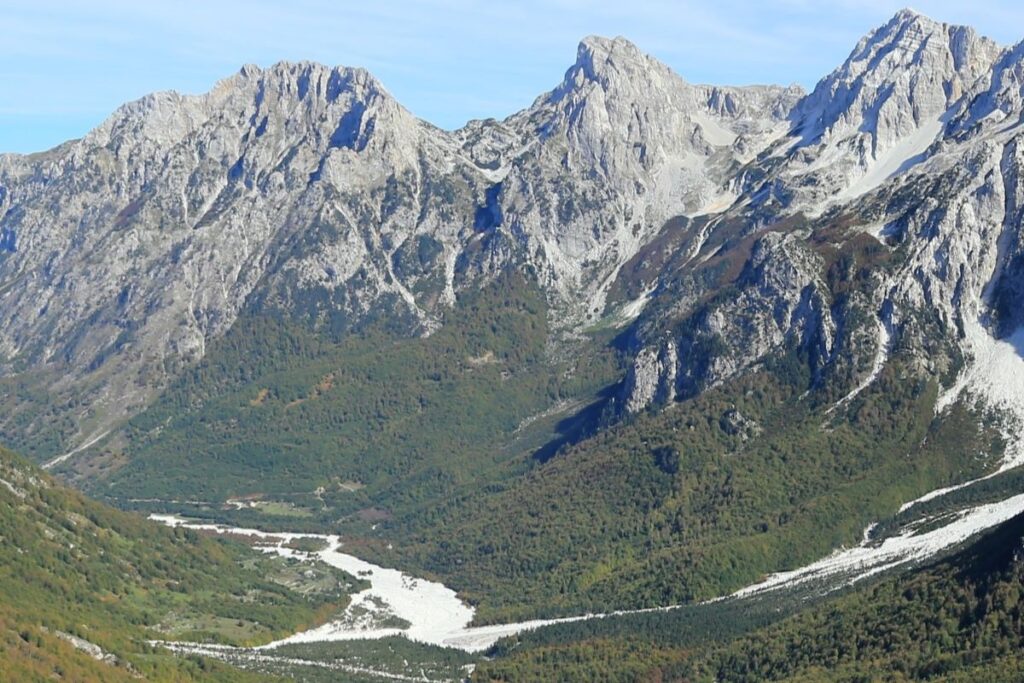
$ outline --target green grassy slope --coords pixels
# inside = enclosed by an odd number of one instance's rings
[[[251,677],[224,666],[193,659],[178,659],[146,644],[149,639],[192,639],[239,644],[262,642],[323,621],[342,610],[357,580],[324,566],[307,578],[285,559],[267,557],[238,543],[202,537],[190,532],[165,528],[134,515],[108,508],[66,488],[10,452],[0,449],[0,680],[46,680],[53,676],[74,680],[130,680],[136,673],[152,680],[247,680]],[[70,635],[92,643],[110,655],[107,662],[97,661],[69,643]]]

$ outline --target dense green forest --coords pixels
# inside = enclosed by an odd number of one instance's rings
[[[870,589],[858,592],[771,629],[737,641],[680,677],[701,680],[761,681],[766,680],[812,680],[827,675],[833,680],[859,680],[867,674],[891,680],[922,680],[948,678],[959,680],[1012,680],[1024,674],[1020,653],[1024,640],[1024,517],[1017,517],[950,560],[908,577],[886,581]]]
[[[516,273],[465,296],[444,326],[427,338],[400,338],[375,327],[336,341],[290,322],[265,316],[245,318],[212,348],[200,364],[177,381],[152,408],[130,422],[121,440],[112,442],[90,475],[101,479],[89,489],[99,496],[222,501],[229,497],[256,493],[291,502],[311,515],[329,507],[331,520],[377,506],[393,512],[520,472],[527,462],[512,458],[546,442],[535,434],[549,428],[553,419],[539,419],[597,399],[596,393],[621,375],[616,350],[602,346],[571,361],[549,360],[547,310],[539,290]]]
[[[146,643],[150,640],[197,640],[233,644],[257,644],[330,619],[347,605],[349,593],[362,587],[357,579],[325,565],[298,568],[296,561],[266,556],[238,542],[200,536],[193,532],[163,527],[134,515],[109,508],[66,488],[10,452],[0,448],[0,681],[26,681],[60,679],[109,681],[128,680],[141,675],[152,681],[249,680],[253,677],[222,665],[197,658],[179,658]],[[107,656],[103,663],[70,644],[75,637],[99,647]]]
[[[567,447],[516,482],[428,507],[393,523],[405,563],[440,575],[480,603],[479,620],[502,621],[530,616],[666,605],[714,597],[758,580],[766,571],[792,568],[826,555],[835,547],[858,541],[868,523],[894,515],[901,503],[925,492],[984,471],[1003,450],[995,429],[979,425],[978,415],[961,407],[940,420],[934,420],[935,385],[912,379],[896,356],[879,379],[842,414],[829,414],[804,394],[804,378],[782,366],[754,373],[660,412],[644,414]],[[987,457],[964,459],[963,453],[981,453]]]
[[[911,573],[860,586],[778,622],[771,605],[755,602],[725,603],[696,610],[629,617],[566,625],[522,636],[522,642],[503,643],[498,650],[503,656],[481,663],[473,674],[476,681],[660,681],[741,683],[759,681],[939,681],[976,682],[1024,680],[1021,652],[1024,642],[1024,515],[1010,520],[948,558]],[[771,623],[743,636],[742,629],[760,624]],[[783,616],[795,607],[779,605]]]

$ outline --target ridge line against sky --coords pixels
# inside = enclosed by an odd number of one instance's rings
[[[778,0],[760,3],[740,0],[693,1],[649,0],[558,0],[511,2],[467,0],[413,0],[368,2],[297,0],[288,3],[257,0],[188,0],[139,2],[135,0],[6,0],[0,22],[0,152],[38,152],[87,133],[121,104],[157,90],[203,93],[247,62],[266,66],[282,60],[306,60],[367,68],[414,114],[444,128],[457,128],[472,118],[502,118],[529,105],[539,95],[555,86],[574,60],[576,44],[585,35],[624,36],[690,81],[716,84],[797,83],[808,89],[845,59],[860,37],[883,23],[908,3],[904,0]],[[1024,4],[1007,0],[978,0],[972,4],[945,0],[917,0],[913,8],[939,21],[969,25],[1005,45],[1024,39]]]

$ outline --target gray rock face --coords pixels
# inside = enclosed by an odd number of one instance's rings
[[[789,346],[799,348],[811,358],[816,371],[825,366],[833,355],[837,326],[831,311],[831,293],[823,278],[822,259],[805,245],[799,236],[769,232],[753,241],[748,259],[726,296],[700,306],[664,308],[656,304],[642,317],[637,333],[642,343],[624,387],[624,407],[629,412],[636,412],[652,405],[662,405],[675,398],[691,396],[760,362],[770,353]],[[682,290],[671,288],[660,297],[672,301],[700,300],[702,289],[687,281]],[[679,319],[685,320],[681,334],[664,337],[665,327],[677,328]],[[645,340],[663,338],[651,345]]]
[[[430,333],[459,289],[487,279],[500,269],[530,264],[546,286],[561,329],[569,331],[600,314],[605,293],[616,271],[668,217],[708,203],[737,161],[764,146],[801,93],[783,88],[713,88],[690,85],[626,41],[591,38],[580,44],[579,58],[559,87],[505,122],[474,122],[451,134],[411,117],[366,71],[305,63],[246,68],[198,98],[160,92],[124,106],[88,136],[41,155],[4,157],[0,170],[0,361],[9,373],[25,369],[60,374],[52,390],[90,395],[77,419],[90,417],[95,434],[143,405],[176,369],[203,356],[207,343],[229,328],[243,309],[280,310],[337,333],[358,325],[368,313],[382,310],[414,333]]]
[[[0,365],[4,374],[68,403],[59,412],[80,427],[70,446],[87,442],[146,404],[180,368],[194,361],[246,311],[282,313],[337,336],[382,313],[409,334],[431,334],[459,294],[510,268],[529,268],[547,293],[556,334],[570,337],[605,315],[629,311],[634,360],[621,392],[622,407],[632,413],[685,397],[753,368],[781,349],[797,349],[818,382],[840,374],[853,395],[876,375],[896,343],[919,347],[922,371],[940,373],[956,364],[951,356],[923,351],[936,333],[967,358],[979,356],[977,327],[1005,335],[1024,322],[1019,304],[1024,288],[1018,140],[1024,115],[1022,49],[1003,49],[968,28],[948,26],[905,10],[861,41],[847,60],[806,96],[797,88],[690,85],[624,39],[586,38],[560,85],[505,121],[473,121],[454,133],[440,130],[406,112],[366,71],[306,63],[244,68],[203,96],[158,93],[124,106],[86,137],[37,156],[0,155]],[[860,273],[844,257],[854,241],[883,264]],[[12,414],[3,428],[38,429],[40,425]],[[607,301],[612,292],[645,292],[640,299]],[[853,292],[843,288],[851,277],[869,283]]]
[[[823,79],[793,111],[793,135],[777,145],[772,153],[784,160],[772,191],[786,203],[816,213],[840,202],[860,196],[923,159],[929,146],[940,137],[950,109],[978,79],[989,72],[1001,49],[969,28],[940,23],[905,9],[885,25],[863,37],[844,64]]]
[[[307,64],[280,64],[264,72],[250,66],[199,98],[161,92],[125,106],[89,135],[43,155],[8,159],[0,176],[5,198],[1,223],[8,248],[0,261],[2,312],[0,359],[34,368],[60,368],[65,386],[87,382],[98,390],[95,400],[117,407],[113,419],[139,407],[162,382],[167,368],[201,358],[208,340],[224,333],[258,290],[263,307],[292,306],[298,297],[318,295],[337,304],[309,312],[314,318],[361,314],[388,296],[426,326],[430,305],[418,306],[406,285],[391,274],[391,253],[420,230],[442,234],[451,242],[472,226],[446,214],[453,211],[434,188],[445,184],[470,196],[475,189],[468,170],[448,165],[444,138],[408,114],[366,72]],[[415,208],[394,197],[422,196]],[[444,273],[444,255],[435,270]]]
[[[734,206],[705,229],[700,248],[650,284],[656,293],[635,327],[636,362],[624,388],[623,404],[630,412],[657,405],[669,382],[680,395],[726,380],[782,348],[801,348],[816,377],[836,377],[840,366],[857,369],[846,381],[850,399],[877,376],[896,346],[912,355],[922,372],[946,379],[962,358],[967,364],[938,404],[941,409],[965,390],[1021,419],[1023,390],[1011,388],[1024,371],[1020,355],[999,338],[1015,334],[1024,321],[1020,304],[1024,288],[1021,224],[1020,142],[1024,127],[1022,48],[1002,49],[968,29],[940,24],[905,11],[861,41],[849,60],[793,109],[793,131],[740,172],[751,202]],[[827,266],[821,257],[857,242],[884,264],[860,274],[868,284],[859,291],[844,291],[842,260]],[[666,348],[666,338],[680,349],[676,368],[645,362]],[[730,256],[744,275],[713,276],[713,264]],[[730,296],[707,299],[728,286]],[[759,236],[766,229],[778,233],[769,240]],[[748,255],[743,240],[756,240]]]
[[[625,409],[632,414],[652,405],[664,405],[678,397],[677,377],[681,363],[675,340],[667,339],[661,349],[649,346],[641,349],[635,358],[624,388],[624,393],[626,398]]]
[[[785,130],[787,114],[803,92],[775,87],[725,88],[691,85],[625,40],[590,37],[580,44],[577,61],[558,88],[538,99],[531,108],[510,118],[485,137],[475,129],[471,155],[479,155],[482,136],[491,150],[514,138],[514,156],[492,154],[495,205],[501,228],[537,268],[546,287],[556,295],[562,319],[577,324],[595,319],[603,310],[605,292],[620,267],[672,216],[699,211],[722,198],[726,181],[737,165]]]

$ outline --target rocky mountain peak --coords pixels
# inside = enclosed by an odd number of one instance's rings
[[[644,53],[634,44],[622,37],[608,38],[597,36],[587,36],[579,43],[576,61],[566,72],[562,83],[547,96],[553,102],[584,97],[616,98],[634,102],[651,97],[659,97],[663,91],[684,89],[687,83],[658,60]]]
[[[705,158],[715,153],[716,149],[732,145],[740,135],[763,133],[785,119],[803,92],[793,88],[707,86],[690,84],[666,65],[622,37],[610,38],[590,36],[580,41],[576,61],[567,71],[561,84],[524,113],[543,133],[561,130],[587,160],[604,169],[610,160],[609,147],[621,139],[628,146],[628,150],[617,150],[619,164],[630,156],[648,170],[671,158]],[[594,151],[602,151],[601,158],[594,159]]]
[[[1003,52],[988,74],[981,78],[962,100],[950,125],[951,133],[955,135],[970,132],[988,131],[1007,132],[1014,130],[1021,123],[1019,118],[1024,100],[1024,41]]]
[[[917,165],[926,158],[929,147],[942,138],[958,102],[990,69],[1001,53],[1000,46],[969,28],[937,22],[911,10],[904,10],[860,40],[845,62],[818,83],[814,90],[791,111],[792,135],[776,149],[788,158],[786,164],[776,165],[771,191],[764,196],[779,197],[790,207],[818,213],[834,203],[859,197]]]
[[[895,32],[901,33],[910,28],[924,32],[931,32],[942,30],[944,24],[925,15],[910,7],[905,7],[897,12],[886,24],[870,32],[866,39],[879,34]]]
[[[149,372],[142,348],[188,360],[203,356],[206,341],[224,333],[251,299],[267,307],[310,291],[336,301],[309,314],[315,318],[328,309],[359,317],[381,299],[409,312],[415,326],[418,303],[391,272],[391,254],[422,221],[454,245],[459,228],[472,222],[447,209],[442,222],[428,197],[413,208],[411,198],[426,194],[424,177],[437,184],[448,173],[457,176],[443,188],[454,196],[460,178],[447,148],[447,136],[412,116],[365,70],[303,62],[282,62],[266,68],[246,66],[201,96],[162,91],[124,105],[83,139],[39,157],[18,159],[0,173],[0,281],[29,277],[35,287],[6,293],[0,356],[4,361],[24,353],[40,364],[71,364],[83,376],[99,367],[115,346],[130,357],[121,357],[116,391],[122,405],[137,405],[150,395],[142,376]],[[454,260],[455,253],[429,265],[432,290],[421,299],[438,300],[453,275],[435,272]]]
[[[633,43],[622,37],[609,38],[598,36],[587,36],[579,43],[576,62],[567,74],[567,82],[572,74],[572,82],[579,84],[579,77],[608,86],[612,80],[649,67],[654,63],[661,67],[660,63],[647,56]]]
[[[330,67],[318,63],[304,62],[280,62],[258,73],[254,78],[236,77],[227,89],[241,92],[253,137],[259,138],[267,128],[276,125],[296,141],[302,138],[316,141],[315,148],[326,143],[326,149],[345,148],[358,152],[370,147],[381,147],[389,141],[406,150],[416,144],[415,135],[421,123],[394,99],[374,76],[365,69],[340,66]],[[222,84],[209,95],[216,97]]]
[[[798,124],[805,141],[834,140],[862,130],[874,138],[876,153],[941,116],[992,63],[999,53],[998,44],[980,36],[971,28],[940,23],[910,10],[902,10],[887,23],[864,37],[843,64],[820,82],[800,108],[801,119]]]
[[[367,140],[359,135],[370,133],[357,125],[367,111],[374,118],[388,119],[393,130],[414,125],[415,120],[366,69],[340,66],[330,67],[319,63],[282,61],[266,68],[246,64],[236,74],[217,83],[209,92],[198,95],[186,95],[173,91],[156,92],[124,105],[83,139],[85,147],[110,147],[131,155],[167,149],[191,136],[225,127],[252,130],[251,140],[261,137],[273,123],[281,124],[294,133],[329,125],[347,124],[332,141],[332,145],[366,146]]]
[[[571,302],[572,313],[561,318],[575,323],[599,317],[604,309],[604,296],[618,268],[670,218],[732,201],[723,186],[733,165],[759,152],[774,135],[785,132],[788,113],[796,99],[791,90],[775,87],[734,88],[693,85],[623,38],[587,37],[580,43],[576,60],[555,89],[539,98],[532,107],[506,120],[504,127],[515,132],[520,142],[513,149],[530,150],[514,161],[500,164],[500,186],[495,195],[505,227],[524,238],[523,253],[540,254],[537,270],[562,301]],[[541,188],[552,188],[554,201],[537,201]],[[491,144],[498,134],[492,126]]]
[[[359,67],[336,66],[332,67],[312,61],[280,61],[265,69],[251,65],[244,66],[235,77],[227,79],[214,89],[215,94],[220,87],[245,87],[249,84],[266,88],[274,88],[299,100],[310,98],[319,98],[330,102],[347,93],[356,99],[365,100],[375,97],[392,99],[380,82],[366,69]]]

